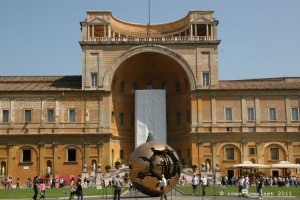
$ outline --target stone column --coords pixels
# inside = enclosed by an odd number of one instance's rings
[[[257,149],[256,147],[257,153],[257,159],[258,157],[257,163],[264,163],[264,153],[262,152],[261,141],[257,141],[255,142]]]
[[[59,158],[58,158],[60,154],[58,147],[59,142],[58,144],[58,142],[53,142],[52,146],[53,150],[53,173],[51,174],[56,175],[59,173]]]
[[[201,96],[198,96],[197,99],[197,120],[198,126],[202,126],[202,113],[203,115],[202,110],[202,100]]]
[[[60,108],[59,100],[60,99],[56,98],[54,104],[55,109],[54,110],[55,115],[54,118],[54,123],[55,121],[54,126],[54,133],[57,133],[59,130],[59,124]]]
[[[248,161],[248,155],[247,150],[248,152],[248,142],[243,141],[242,144],[242,163],[244,161]]]
[[[7,162],[7,168],[5,169],[5,173],[6,177],[9,176],[13,176],[14,174],[14,165],[15,155],[12,153],[14,152],[13,149],[13,144],[9,143],[7,145],[8,156],[7,154],[8,157]]]
[[[90,155],[89,149],[90,143],[88,142],[84,142],[84,154],[83,163],[85,163],[85,164],[90,162],[88,162],[89,160],[89,153]]]
[[[45,148],[45,144],[42,142],[40,142],[38,146],[39,148],[39,167],[38,172],[39,176],[47,175],[46,174],[46,168],[44,166]]]
[[[260,119],[261,121],[260,116],[260,101],[258,96],[255,96],[255,114],[256,132],[260,132]]]
[[[242,125],[245,125],[247,120],[247,117],[246,108],[247,110],[246,105],[246,101],[244,96],[242,96],[241,99],[241,107],[242,121]]]
[[[211,99],[211,115],[212,125],[211,123],[212,128],[212,132],[216,131],[214,129],[214,128],[216,124],[216,101],[214,96],[212,96]]]
[[[290,98],[289,96],[285,96],[285,111],[286,117],[285,115],[286,119],[286,124],[288,130],[288,126],[291,125],[291,109]]]
[[[294,163],[295,161],[293,159],[294,155],[293,157],[293,141],[287,141],[287,155],[286,160],[290,162],[290,163]]]

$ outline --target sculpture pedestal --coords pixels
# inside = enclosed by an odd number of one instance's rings
[[[102,172],[100,171],[96,171],[95,174],[96,178],[95,176],[96,180],[95,178],[95,183],[96,187],[99,186],[103,185],[102,184]]]
[[[81,184],[84,185],[84,180],[85,176],[87,178],[89,178],[89,176],[88,171],[83,171],[82,173],[81,180]]]

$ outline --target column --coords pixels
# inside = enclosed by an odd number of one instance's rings
[[[290,163],[294,163],[295,161],[293,159],[293,141],[289,141],[291,140],[287,141],[287,155],[286,160],[290,162]]]
[[[247,115],[246,110],[246,100],[244,96],[241,96],[241,113],[242,121],[242,125],[245,125],[247,120],[247,116],[246,113]]]
[[[45,109],[45,99],[43,98],[41,98],[41,113],[40,111],[41,117],[41,126],[44,126],[45,124],[45,114],[46,116]]]
[[[193,34],[193,24],[191,24],[190,29],[190,37],[192,40]]]
[[[55,121],[54,125],[55,131],[53,132],[57,132],[59,127],[59,123],[60,109],[59,99],[57,98],[56,97],[54,104],[55,119],[53,120]]]
[[[291,124],[291,111],[290,98],[289,96],[285,96],[285,108],[286,120],[286,124],[287,126]]]
[[[89,111],[89,107],[88,103],[89,97],[85,97],[85,127],[88,127],[89,126],[90,116]]]
[[[256,149],[257,153],[256,151],[257,155],[257,163],[262,164],[264,163],[264,155],[262,151],[261,142],[262,141],[257,141],[255,142],[256,146]]]
[[[197,31],[197,24],[195,24],[195,36],[198,36]]]
[[[10,127],[13,127],[14,126],[15,118],[15,100],[16,99],[12,98],[10,100],[10,112],[11,110],[10,115]]]
[[[104,39],[106,36],[106,25],[103,25],[104,29]]]
[[[87,40],[90,41],[90,26],[91,25],[87,24]]]
[[[47,165],[44,165],[45,163],[44,159],[45,155],[45,146],[44,142],[40,142],[38,145],[39,149],[39,164],[38,175],[41,176],[46,175],[46,167],[43,167]]]
[[[103,127],[102,118],[102,114],[101,116],[102,113],[102,109],[101,111],[102,108],[103,96],[99,96],[98,99],[98,128]],[[111,117],[110,114],[109,117]]]
[[[84,163],[82,164],[86,164],[88,163],[91,164],[87,161],[89,161],[89,153],[90,155],[89,149],[90,143],[88,142],[84,142],[84,156],[83,161]]]
[[[53,173],[51,174],[55,175],[59,174],[59,167],[60,163],[59,162],[59,158],[58,158],[60,154],[58,147],[59,143],[57,142],[53,142],[52,146],[53,150]]]
[[[215,166],[215,164],[219,163],[218,161],[217,146],[217,142],[215,141],[211,141],[212,155],[212,159],[211,168],[212,170]]]
[[[208,24],[206,24],[206,40],[208,40],[209,33]]]
[[[14,178],[14,172],[15,174],[14,169],[15,171],[14,165],[15,155],[12,153],[14,152],[13,149],[13,144],[9,143],[7,145],[7,153],[8,151],[7,158],[8,156],[7,161],[7,165],[5,171],[6,178],[8,176],[13,176]]]
[[[260,101],[258,96],[255,96],[255,116],[256,126],[259,126],[260,126]],[[257,129],[257,127],[256,128],[257,133],[258,132],[259,132],[261,131]]]
[[[242,163],[244,161],[248,161],[248,152],[247,154],[248,150],[248,142],[242,141]]]
[[[111,35],[111,27],[112,26],[108,25],[108,36],[110,39]]]
[[[201,96],[198,96],[197,99],[197,118],[198,122],[197,120],[198,127],[201,127],[202,125],[202,114],[203,116],[202,109],[203,111],[202,106],[203,108],[202,104],[202,100]]]
[[[191,106],[191,125],[192,129],[195,129],[190,131],[194,131],[197,132],[198,120],[198,99],[197,95],[192,95],[191,97],[192,101]]]
[[[211,113],[212,117],[211,115],[212,119],[212,124],[213,126],[216,125],[216,101],[214,96],[212,96],[211,99]]]

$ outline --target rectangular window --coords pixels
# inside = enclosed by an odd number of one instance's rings
[[[54,110],[53,109],[49,109],[48,111],[47,109],[47,121],[50,122],[54,122]]]
[[[147,83],[147,89],[150,89],[148,90],[153,89],[153,84],[151,83]]]
[[[92,87],[97,87],[98,85],[98,74],[96,73],[92,73],[91,76],[91,83]]]
[[[248,132],[255,132],[255,127],[248,127]]]
[[[22,152],[22,157],[21,162],[31,162],[31,150],[29,149],[23,149]]]
[[[115,121],[115,116],[114,112],[111,112],[111,123],[114,123]]]
[[[181,159],[182,157],[182,150],[180,149],[178,149],[177,152],[179,158]]]
[[[234,148],[226,148],[225,151],[225,156],[226,160],[234,160]]]
[[[119,123],[120,125],[124,125],[124,113],[120,113],[119,116]]]
[[[276,132],[276,127],[271,127],[270,130],[272,132]]]
[[[249,147],[249,155],[255,155],[255,148],[251,147],[250,149]]]
[[[76,122],[76,110],[74,109],[70,109],[68,110],[69,112],[69,122],[72,123]]]
[[[225,108],[225,120],[228,121],[232,121],[232,108]]]
[[[270,148],[270,160],[279,160],[279,148]]]
[[[175,84],[175,90],[176,92],[180,92],[180,85],[179,81],[176,81]]]
[[[269,108],[269,120],[272,121],[276,121],[276,108]]]
[[[255,119],[254,112],[254,108],[250,107],[252,108],[247,108],[247,111],[248,121],[254,121]]]
[[[126,83],[122,82],[120,84],[120,92],[123,93],[125,92],[125,84]]]
[[[181,124],[181,113],[176,113],[176,124],[179,125]]]
[[[210,74],[207,72],[203,72],[202,77],[203,75],[202,79],[203,77],[203,86],[210,86]]]
[[[226,130],[228,132],[232,132],[232,127],[227,127]]]
[[[299,121],[299,109],[297,108],[292,108],[291,113],[292,117],[291,115],[291,120],[294,121]]]
[[[76,162],[76,149],[67,149],[67,162]]]
[[[190,111],[187,111],[187,115],[186,122],[188,123],[192,122],[191,121]]]
[[[124,158],[124,150],[120,150],[120,159],[123,160]]]
[[[32,118],[31,114],[31,110],[25,110],[25,122],[31,122]]]
[[[3,110],[2,113],[2,122],[9,122],[9,110]]]

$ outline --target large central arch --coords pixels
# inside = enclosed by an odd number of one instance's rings
[[[163,46],[157,45],[144,45],[136,47],[135,47],[129,50],[124,54],[115,60],[104,74],[103,88],[108,91],[110,91],[112,86],[113,77],[115,73],[115,72],[122,63],[127,59],[135,55],[142,53],[157,53],[165,55],[173,59],[180,64],[180,65],[183,69],[187,75],[189,81],[189,85],[191,90],[195,90],[196,88],[196,81],[193,73],[190,67],[186,61],[179,55],[175,52],[170,49]]]

